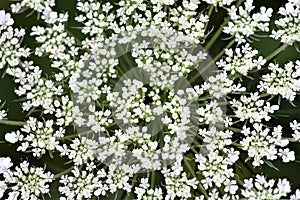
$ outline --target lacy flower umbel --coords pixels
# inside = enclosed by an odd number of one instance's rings
[[[94,199],[157,200],[194,199],[198,200],[211,199],[300,199],[300,187],[297,174],[289,175],[286,171],[297,171],[299,157],[300,125],[299,111],[300,69],[299,45],[300,39],[300,0],[265,2],[254,0],[130,0],[112,1],[80,0],[66,1],[44,0],[16,0],[0,5],[0,85],[1,89],[0,114],[0,198],[12,200],[56,199],[67,200]]]

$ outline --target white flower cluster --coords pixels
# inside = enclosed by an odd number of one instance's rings
[[[218,6],[223,7],[231,5],[232,3],[236,1],[237,0],[202,0],[209,4],[212,4],[214,6]]]
[[[295,99],[296,95],[300,90],[300,60],[297,60],[295,63],[291,62],[286,63],[283,68],[281,67],[277,64],[270,63],[268,68],[271,72],[262,76],[262,79],[257,87],[261,92],[264,91],[269,94],[272,95],[278,95],[278,94],[282,96],[282,98],[289,99],[287,100],[292,101]]]
[[[23,161],[20,165],[15,167],[15,170],[10,169],[13,165],[9,157],[0,157],[0,173],[3,177],[3,180],[0,176],[0,197],[1,199],[5,193],[8,197],[7,199],[35,200],[41,199],[43,195],[49,193],[50,189],[49,190],[49,185],[54,179],[54,175],[49,172],[45,172],[44,168],[38,167],[31,167],[27,161]]]
[[[140,184],[139,187],[135,187],[134,193],[138,194],[137,195],[137,199],[140,200],[145,200],[152,199],[163,200],[163,193],[161,188],[156,188],[154,189],[150,188],[150,184],[148,182],[148,178],[143,178],[140,180]]]
[[[241,192],[242,196],[250,200],[263,199],[282,199],[282,197],[286,197],[288,193],[292,192],[291,191],[291,187],[289,181],[286,180],[288,179],[278,179],[278,181],[277,181],[273,179],[267,180],[264,176],[260,175],[256,175],[255,180],[252,179],[254,178],[246,179],[245,178],[244,183],[243,185],[244,189]]]
[[[30,8],[40,13],[49,8],[55,6],[55,0],[41,0],[37,1],[33,0],[22,0],[21,2],[17,2],[17,3],[11,5],[12,9],[12,12],[16,13],[22,11],[20,10],[25,9]]]
[[[93,140],[89,139],[85,137],[81,137],[79,140],[79,138],[75,138],[70,145],[70,147],[69,147],[65,144],[61,145],[57,145],[56,148],[60,153],[61,156],[68,156],[69,159],[73,161],[75,165],[82,165],[87,162],[89,161],[93,161],[95,156],[97,147],[97,142]]]
[[[83,166],[86,166],[85,170],[81,170],[79,167],[75,166],[71,171],[72,175],[62,175],[59,181],[61,185],[58,189],[62,195],[61,199],[69,200],[78,199],[89,199],[95,196],[104,196],[109,192],[113,193],[120,189],[130,192],[132,188],[129,183],[130,179],[136,171],[131,171],[126,168],[118,169],[120,168],[109,167],[109,170],[107,172],[103,169],[99,170],[96,170],[96,165],[93,163],[87,163]]]
[[[0,54],[1,59],[0,64],[0,69],[1,69],[7,66],[7,65],[12,67],[17,66],[19,65],[22,57],[26,58],[30,56],[30,52],[29,48],[25,48],[21,47],[21,41],[23,38],[25,34],[25,30],[23,29],[13,28],[9,25],[12,25],[13,21],[9,21],[11,20],[6,16],[7,14],[1,10],[0,13],[0,22],[3,20],[2,24],[0,23]],[[5,31],[2,31],[2,27],[6,27],[7,25],[8,27],[3,30]],[[1,19],[4,15],[5,19]],[[3,12],[3,16],[1,16],[2,14]]]
[[[137,44],[133,44],[134,48],[133,47],[132,55],[136,62],[138,67],[144,70],[149,73],[150,79],[150,87],[153,83],[157,86],[162,87],[162,89],[168,88],[172,88],[176,81],[190,73],[197,64],[197,62],[201,62],[202,60],[206,59],[207,54],[201,51],[200,51],[195,55],[187,49],[186,49],[181,46],[186,45],[192,45],[199,40],[189,35],[186,36],[179,33],[174,29],[166,27],[161,28],[163,29],[154,28],[150,30],[148,34],[143,36],[145,37],[147,36],[155,39],[156,45],[152,47],[147,43]]]
[[[263,120],[269,121],[271,118],[270,114],[273,114],[276,110],[280,109],[278,105],[271,105],[270,102],[267,102],[260,97],[258,92],[254,92],[256,93],[250,93],[250,95],[248,98],[246,95],[242,95],[239,100],[233,99],[230,103],[232,107],[234,110],[235,116],[240,119],[238,120],[244,121],[249,119],[250,123],[256,122],[260,122]]]
[[[289,2],[285,4],[285,7],[281,7],[278,13],[283,16],[282,17],[276,20],[275,23],[277,25],[278,29],[272,30],[272,34],[269,36],[271,37],[289,45],[292,45],[297,42],[300,42],[300,5],[298,1],[293,0],[289,0]]]
[[[289,162],[295,160],[295,153],[287,148],[285,149],[281,149],[277,150],[276,146],[283,147],[288,145],[289,141],[283,138],[282,133],[282,127],[280,126],[275,127],[271,133],[269,128],[263,128],[263,125],[255,123],[252,131],[251,128],[244,126],[242,132],[242,134],[246,136],[240,143],[242,145],[242,149],[247,151],[249,156],[250,157],[254,158],[253,163],[252,161],[253,166],[259,166],[264,163],[264,157],[268,160],[275,160],[278,156],[282,157],[283,162]]]
[[[217,98],[225,97],[227,95],[231,93],[238,93],[242,92],[246,90],[246,88],[244,87],[239,83],[236,84],[228,74],[224,71],[221,72],[214,76],[210,76],[206,82],[205,82],[201,85],[201,89],[203,92],[205,91],[209,93],[212,97]]]
[[[51,151],[55,150],[58,144],[58,139],[64,136],[64,130],[60,129],[56,131],[53,129],[54,121],[52,120],[48,120],[44,123],[37,120],[36,118],[30,117],[26,123],[20,130],[14,131],[5,135],[5,140],[11,143],[21,142],[21,146],[17,147],[17,151],[32,152],[34,157],[39,157],[46,153],[46,150]]]
[[[61,199],[69,200],[76,199],[90,199],[93,195],[95,193],[99,193],[103,195],[105,195],[108,189],[106,184],[104,185],[100,178],[102,178],[106,176],[106,174],[104,170],[100,171],[99,170],[97,174],[95,174],[91,171],[95,166],[90,165],[91,169],[86,171],[87,170],[81,170],[77,167],[76,167],[71,171],[73,175],[74,176],[68,175],[63,175],[60,179],[61,186],[57,189],[62,195]]]
[[[216,63],[218,67],[225,70],[226,71],[232,75],[238,74],[242,74],[243,76],[247,75],[249,71],[257,69],[261,69],[261,68],[266,62],[263,58],[262,56],[257,57],[257,59],[254,58],[258,55],[258,50],[253,50],[249,43],[245,43],[247,44],[243,44],[240,48],[238,47],[234,49],[225,49],[225,54],[226,58],[222,59]]]
[[[253,36],[257,31],[269,32],[269,24],[270,18],[272,15],[272,8],[268,8],[262,7],[260,8],[260,12],[252,14],[253,9],[254,10],[255,6],[253,6],[253,0],[248,0],[244,3],[244,7],[235,8],[237,7],[236,6],[232,6],[228,11],[229,16],[231,21],[228,24],[224,29],[223,32],[231,35],[235,37],[235,41],[239,43],[245,43],[247,38],[247,40],[249,40],[249,36]]]
[[[40,106],[44,107],[44,113],[53,113],[54,106],[53,105],[54,100],[53,97],[57,95],[61,95],[63,90],[61,85],[55,84],[52,80],[48,80],[42,77],[42,70],[37,66],[33,66],[33,62],[31,60],[30,62],[26,61],[19,66],[21,67],[12,68],[7,70],[7,73],[15,78],[15,82],[19,84],[19,88],[14,91],[19,96],[26,97],[26,101],[22,102],[22,107],[24,111],[28,111],[33,108],[36,108]]]
[[[167,194],[165,197],[166,200],[172,200],[176,198],[176,197],[185,200],[192,197],[191,194],[191,190],[197,188],[198,182],[196,178],[190,179],[187,178],[187,174],[184,172],[182,167],[180,163],[174,163],[174,164],[170,170],[166,168],[162,170],[162,174],[164,175],[165,179]]]
[[[198,134],[203,137],[203,142],[205,149],[210,150],[208,151],[221,150],[227,151],[225,147],[226,147],[232,144],[232,140],[231,139],[233,135],[233,132],[228,130],[224,131],[218,131],[216,127],[213,127],[209,129],[199,129],[199,133]]]
[[[20,99],[26,122],[17,122],[7,119],[7,114],[0,105],[0,123],[14,125],[22,128],[4,134],[5,142],[18,146],[16,150],[26,156],[30,153],[36,159],[50,154],[45,166],[55,157],[71,167],[54,175],[39,167],[31,167],[28,161],[24,161],[12,171],[11,157],[0,157],[0,198],[17,199],[42,199],[44,195],[50,193],[50,182],[57,181],[60,200],[111,198],[120,199],[163,200],[186,199],[273,199],[285,198],[292,192],[291,199],[300,198],[300,191],[292,188],[288,179],[268,180],[262,175],[252,174],[252,178],[244,173],[244,166],[249,165],[261,173],[261,166],[265,164],[272,167],[272,161],[279,159],[286,163],[296,160],[296,153],[290,149],[290,142],[300,142],[300,124],[296,119],[289,124],[293,132],[288,138],[281,120],[272,120],[280,108],[273,100],[296,102],[300,89],[300,60],[292,60],[280,67],[271,60],[282,48],[265,57],[251,44],[257,32],[269,32],[272,14],[272,8],[256,8],[254,0],[239,1],[234,6],[235,0],[122,0],[118,2],[89,0],[77,0],[75,21],[81,31],[73,31],[69,24],[74,13],[60,11],[54,0],[19,0],[11,5],[13,15],[0,9],[0,68],[18,85],[14,91]],[[278,11],[283,17],[274,22],[280,30],[273,30],[270,36],[290,45],[300,41],[299,28],[299,0],[291,0]],[[28,9],[38,15],[39,22],[28,29],[16,27],[13,17]],[[212,58],[199,46],[203,43],[208,50],[217,45],[213,44],[223,32],[234,37],[224,50],[216,48],[216,57]],[[210,32],[212,12],[215,7],[226,12],[227,16],[219,30]],[[34,45],[24,44],[23,37],[36,40]],[[247,85],[245,80],[253,78],[259,86]],[[50,163],[54,168],[61,169],[60,163]]]
[[[128,79],[123,81],[122,88],[121,87],[122,92],[119,93],[117,92],[111,96],[109,94],[107,99],[110,101],[110,106],[115,109],[116,119],[122,120],[123,124],[137,124],[140,120],[144,120],[148,123],[154,119],[153,106],[157,105],[161,105],[160,97],[159,94],[160,90],[158,89],[149,90],[148,88],[144,86],[144,83],[140,81],[135,79],[131,80],[132,79]],[[154,102],[146,102],[148,99]]]
[[[211,124],[216,124],[223,121],[223,112],[221,108],[216,100],[214,100],[206,104],[205,109],[204,107],[200,107],[197,111],[197,112],[199,115],[199,121],[200,123]]]
[[[230,183],[234,176],[234,174],[233,170],[231,166],[237,161],[239,157],[239,153],[238,152],[234,152],[233,149],[223,149],[224,153],[226,152],[225,156],[219,151],[218,150],[210,151],[207,155],[201,154],[197,154],[195,155],[198,166],[197,167],[199,171],[203,176],[204,178],[200,181],[203,185],[204,189],[213,188],[214,184],[218,188],[219,188],[224,185],[228,180]]]
[[[14,21],[11,17],[10,13],[6,13],[4,10],[0,10],[0,34],[1,32],[1,31],[12,25],[13,25]]]
[[[299,142],[300,140],[300,123],[299,123],[295,120],[292,121],[294,122],[290,122],[290,126],[294,132],[292,135],[294,140]]]

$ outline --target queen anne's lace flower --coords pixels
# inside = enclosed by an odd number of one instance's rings
[[[239,100],[233,99],[230,103],[236,115],[241,121],[248,120],[248,118],[251,123],[256,122],[260,122],[263,120],[269,121],[271,118],[270,114],[274,113],[275,111],[279,109],[279,105],[272,105],[268,102],[265,102],[265,100],[261,99],[258,92],[254,92],[256,93],[251,93],[249,97],[242,95]]]
[[[217,62],[217,66],[223,69],[232,75],[239,74],[246,76],[250,70],[254,70],[261,69],[261,68],[266,62],[261,55],[257,57],[258,51],[253,49],[252,48],[249,43],[247,43],[240,48],[230,49],[225,49],[225,55],[226,57]]]
[[[7,188],[6,187],[8,195],[8,199],[34,200],[40,199],[42,195],[46,194],[50,192],[49,185],[54,179],[54,175],[49,172],[45,172],[44,168],[38,167],[31,167],[27,161],[23,161],[20,165],[15,167],[15,170],[10,170],[10,177],[5,178],[5,182],[11,187]],[[0,189],[0,195],[1,193],[1,187]]]
[[[4,10],[0,10],[0,32],[1,34],[1,30],[5,29],[9,26],[13,25],[14,21],[11,17],[10,13],[6,13]]]
[[[17,149],[18,151],[22,151],[24,152],[29,151],[33,153],[33,156],[38,157],[46,153],[46,150],[51,151],[55,150],[58,143],[57,139],[63,136],[58,129],[57,133],[53,127],[53,120],[48,120],[44,123],[36,120],[38,119],[31,117],[29,119],[23,127],[19,130],[9,133],[6,134],[5,137],[6,140],[11,143],[21,142],[21,147],[20,145]]]
[[[295,160],[294,152],[288,150],[290,149],[284,149],[286,150],[279,149],[279,154],[277,148],[287,146],[289,142],[287,139],[283,139],[282,132],[282,127],[280,126],[275,127],[271,133],[269,128],[263,128],[262,124],[253,124],[254,129],[252,130],[248,127],[243,126],[242,134],[246,136],[240,143],[242,145],[242,149],[248,152],[249,157],[254,158],[253,163],[252,161],[253,166],[259,166],[264,163],[264,157],[268,160],[275,160],[279,156],[283,158],[283,162],[287,162]]]
[[[29,159],[44,157],[36,162],[47,161],[44,168],[30,166],[29,161],[22,161],[14,170],[10,157],[0,157],[0,198],[35,200],[51,194],[49,183],[59,184],[58,195],[61,200],[110,198],[119,199],[161,200],[166,199],[197,199],[238,199],[242,197],[250,199],[275,199],[286,198],[288,193],[293,192],[292,199],[299,198],[299,190],[291,191],[291,184],[285,178],[268,180],[263,176],[254,174],[263,164],[276,168],[271,161],[279,159],[286,163],[296,160],[296,153],[289,148],[289,142],[300,142],[300,124],[295,120],[289,123],[293,133],[286,132],[284,121],[271,119],[280,116],[275,102],[296,100],[300,89],[300,61],[292,61],[280,66],[272,63],[275,56],[287,46],[299,42],[299,0],[292,0],[279,10],[280,17],[271,21],[272,8],[256,7],[254,0],[181,0],[126,0],[114,1],[76,0],[75,11],[61,11],[61,6],[55,4],[55,0],[18,0],[11,4],[12,14],[0,9],[0,69],[17,85],[14,90],[21,103],[23,121],[7,120],[7,112],[12,109],[0,107],[0,124],[10,124],[20,128],[3,134],[5,141],[16,146],[21,156],[30,154]],[[269,23],[276,26],[270,36],[286,44],[264,58],[252,41],[259,32],[269,33]],[[33,12],[39,22],[28,28],[18,28],[18,15],[28,10]],[[233,38],[224,49],[219,45],[225,32]],[[205,49],[209,50],[213,59],[199,45],[205,43]],[[245,173],[246,164],[250,171],[254,166],[253,174]],[[220,12],[226,15],[222,23],[219,19]],[[48,167],[49,158],[56,158]],[[214,23],[222,24],[218,29]],[[48,168],[57,174],[47,172]]]
[[[140,184],[139,187],[135,187],[134,192],[135,193],[137,194],[137,199],[140,200],[153,199],[162,200],[163,198],[163,193],[161,188],[156,188],[154,189],[150,188],[150,184],[148,182],[148,178],[143,178],[140,180]]]
[[[60,179],[60,184],[61,184],[58,190],[65,197],[63,198],[68,200],[75,199],[90,199],[93,195],[95,193],[99,193],[99,191],[103,191],[101,192],[104,196],[105,195],[107,190],[108,190],[107,185],[101,181],[101,177],[102,178],[106,176],[106,174],[104,170],[99,170],[96,174],[92,171],[80,170],[77,166],[71,171],[72,175],[63,175]]]
[[[20,59],[23,57],[27,57],[30,55],[29,50],[29,48],[23,48],[20,43],[25,34],[25,30],[23,29],[14,29],[10,26],[2,32],[0,32],[1,33],[0,38],[0,55],[1,59],[0,64],[0,70],[8,65],[9,66],[14,67],[20,64]]]
[[[253,0],[247,0],[244,5],[244,7],[241,7],[237,8],[233,5],[228,11],[231,20],[226,27],[225,26],[223,32],[231,35],[235,37],[235,41],[239,43],[245,43],[246,41],[249,37],[250,36],[254,35],[256,31],[261,31],[268,32],[269,30],[269,24],[270,18],[272,15],[272,8],[268,8],[262,7],[260,8],[260,12],[252,14],[253,9],[255,8],[253,5]]]
[[[89,161],[93,161],[96,153],[97,146],[97,142],[91,139],[85,138],[87,137],[85,137],[79,138],[75,138],[69,148],[65,145],[67,144],[59,145],[57,145],[56,148],[61,154],[63,156],[68,156],[70,160],[73,160],[74,164],[77,165],[81,165]]]
[[[278,28],[274,30],[272,30],[272,34],[270,36],[280,41],[289,45],[291,45],[295,43],[300,41],[300,6],[299,2],[291,0],[289,0],[289,2],[285,4],[285,7],[281,7],[278,13],[283,16],[282,17],[276,20],[275,23],[276,24]]]
[[[284,67],[279,67],[279,65],[277,64],[270,63],[268,68],[271,72],[262,76],[262,80],[257,87],[258,87],[260,91],[264,91],[269,94],[274,95],[280,94],[283,98],[290,100],[288,101],[292,101],[295,99],[296,95],[300,90],[300,62],[298,59],[295,63],[291,62],[286,63]]]
[[[198,164],[198,168],[201,173],[204,177],[205,178],[201,180],[201,184],[202,182],[204,188],[207,189],[213,187],[213,185],[216,185],[217,187],[221,187],[227,179],[231,180],[234,175],[233,170],[230,166],[235,163],[237,159],[237,157],[228,156],[228,157],[220,155],[218,150],[216,150],[208,153],[208,155],[198,154],[196,154],[196,161]]]
[[[196,178],[190,179],[187,178],[187,174],[184,172],[182,167],[179,163],[175,163],[172,167],[171,169],[163,169],[162,174],[164,175],[166,184],[167,194],[165,198],[167,200],[171,199],[175,199],[176,197],[184,199],[191,197],[191,190],[197,188],[198,180],[197,182]]]
[[[242,190],[242,194],[245,198],[253,200],[258,199],[280,199],[287,196],[287,194],[291,192],[291,187],[289,181],[286,180],[288,179],[278,179],[277,183],[276,184],[276,180],[272,179],[268,180],[263,176],[257,174],[254,181],[253,178],[247,179],[244,180],[244,184],[243,185],[244,189]]]
[[[236,1],[237,0],[203,0],[209,4],[211,4],[215,6],[218,6],[223,7],[231,5],[232,3]]]
[[[23,0],[23,1],[13,4],[11,4],[12,10],[15,13],[19,12],[22,9],[30,8],[38,12],[42,12],[46,9],[54,6],[55,4],[55,0],[41,0],[37,1],[33,0]]]

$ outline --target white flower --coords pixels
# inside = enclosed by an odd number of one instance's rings
[[[300,198],[300,191],[298,188],[295,193],[296,194],[294,194],[290,196],[290,200],[299,200]]]
[[[284,163],[291,162],[289,161],[294,161],[295,159],[295,152],[293,151],[288,150],[290,149],[283,149],[285,150],[279,149],[278,155],[281,156]]]
[[[270,36],[276,39],[278,39],[282,42],[291,45],[295,43],[300,41],[299,33],[300,35],[300,8],[299,1],[295,0],[296,1],[291,1],[285,4],[285,7],[283,7],[279,8],[279,12],[278,13],[283,16],[282,17],[276,20],[275,23],[276,24],[278,28],[274,30],[272,30],[272,34]]]
[[[230,180],[226,180],[224,184],[225,186],[224,192],[225,190],[225,192],[229,192],[231,194],[235,194],[236,192],[239,188],[235,180],[229,181]]]
[[[0,181],[0,198],[2,198],[4,194],[4,193],[8,187],[7,186],[5,182],[4,181]]]
[[[290,122],[290,126],[294,132],[292,135],[295,141],[300,141],[300,123],[299,123],[295,120],[292,121],[294,122]]]
[[[253,126],[254,130],[249,129],[245,126],[243,127],[242,134],[245,136],[240,143],[243,149],[247,151],[249,156],[253,158],[253,163],[252,161],[253,166],[259,166],[264,163],[263,158],[270,160],[276,159],[278,155],[282,156],[285,162],[293,159],[294,153],[287,150],[282,152],[278,154],[277,146],[283,147],[288,145],[289,141],[282,138],[282,127],[278,126],[274,128],[272,134],[269,133],[271,129],[267,128],[264,129],[262,124],[255,123]]]
[[[5,140],[9,142],[14,144],[15,143],[18,141],[19,141],[18,133],[14,132],[9,133],[5,134]]]
[[[10,187],[10,191],[8,194],[12,200],[17,199],[21,199],[25,200],[32,199],[39,199],[41,194],[46,194],[50,192],[49,185],[53,180],[54,175],[53,174],[49,172],[45,172],[43,168],[41,167],[30,167],[28,162],[26,160],[19,164],[21,165],[16,167],[12,174],[12,178],[8,179],[8,183],[12,184],[14,186]]]
[[[0,32],[1,34],[1,30],[5,29],[9,26],[13,25],[14,21],[11,17],[10,13],[6,13],[5,10],[0,10]]]
[[[225,57],[216,63],[218,67],[222,68],[223,69],[232,75],[239,74],[243,74],[241,75],[246,76],[250,70],[254,70],[261,69],[261,67],[266,63],[266,59],[265,61],[262,56],[258,56],[258,50],[253,49],[248,42],[239,48],[231,49],[225,49]]]
[[[254,5],[253,7],[253,0],[247,0],[244,5],[244,7],[240,6],[240,7],[233,6],[229,9],[227,9],[230,16],[231,20],[225,28],[224,26],[223,32],[231,35],[235,37],[235,41],[239,43],[245,43],[248,38],[253,35],[257,31],[262,31],[266,32],[269,31],[269,22],[270,18],[272,15],[272,8],[265,9],[267,8],[263,7],[260,8],[260,12],[252,14],[251,13],[255,7]]]
[[[6,171],[10,170],[8,169],[13,166],[13,163],[11,162],[11,158],[7,157],[0,157],[0,174],[4,174],[8,172]]]
[[[280,199],[290,193],[291,191],[290,182],[285,179],[279,179],[277,184],[274,184],[276,180],[272,179],[268,180],[263,176],[257,174],[254,183],[252,178],[244,180],[244,185],[245,189],[242,189],[241,193],[245,198],[253,200],[260,199]]]
[[[238,118],[242,121],[249,119],[250,123],[257,122],[261,122],[262,120],[269,121],[271,118],[270,114],[274,113],[276,110],[280,110],[278,105],[272,105],[268,102],[267,102],[260,97],[258,92],[254,92],[256,93],[250,93],[250,96],[248,97],[244,95],[240,96],[240,100],[233,99],[230,103],[232,108],[233,108],[237,118]]]
[[[280,95],[284,98],[290,100],[288,101],[292,101],[295,99],[296,95],[300,90],[300,62],[298,59],[295,63],[291,62],[286,63],[283,68],[278,66],[280,65],[276,64],[270,63],[268,68],[271,72],[262,76],[262,79],[257,87],[261,92],[264,91],[268,93],[268,94],[275,95],[279,94]]]
[[[209,4],[212,4],[214,6],[218,6],[223,7],[231,5],[232,3],[236,1],[237,0],[203,0]]]
[[[93,171],[88,171],[82,170],[77,167],[76,167],[71,171],[73,175],[63,175],[60,179],[60,185],[58,189],[58,190],[62,195],[62,197],[66,196],[66,199],[91,199],[91,196],[92,198],[94,192],[98,193],[102,193],[100,191],[101,189],[103,194],[105,194],[108,189],[107,185],[103,183],[99,178],[103,178],[106,174],[104,172],[104,176],[98,175],[93,173]],[[98,187],[98,191],[96,190]]]

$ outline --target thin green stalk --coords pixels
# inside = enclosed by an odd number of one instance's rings
[[[18,121],[4,120],[0,120],[0,124],[2,124],[14,126],[22,126],[26,124],[26,122]]]
[[[63,175],[68,173],[71,172],[72,168],[73,170],[73,166],[69,168],[55,175],[54,174],[54,179],[56,179],[62,176]]]
[[[276,56],[281,52],[285,50],[287,48],[288,44],[284,44],[281,46],[273,52],[271,54],[265,58],[267,62],[268,61],[269,61]]]
[[[151,174],[151,188],[154,188],[155,184],[155,171],[152,171]]]
[[[214,8],[213,4],[212,6],[211,4],[208,11],[208,16],[210,17]]]
[[[204,68],[200,69],[198,73],[193,76],[189,81],[192,82],[194,81],[201,76],[203,72],[204,72],[210,67],[224,54],[225,50],[226,49],[230,48],[235,42],[235,40],[233,40],[229,43],[228,43],[226,47],[224,48],[223,49],[214,59],[213,57],[213,60],[207,64]]]
[[[116,192],[114,200],[117,200],[118,198],[119,190],[116,191],[118,192]]]
[[[221,34],[224,27],[225,26],[226,26],[230,19],[228,16],[227,18],[225,18],[224,22],[221,24],[219,28],[215,33],[208,43],[207,43],[204,48],[207,52],[208,51],[217,39]]]
[[[192,175],[197,179],[197,177],[194,171],[191,166],[186,157],[184,157],[184,162]],[[199,183],[198,186],[199,189],[205,197],[207,199],[208,199],[208,195],[202,185]]]
[[[226,17],[228,18],[225,18],[224,22],[220,25],[219,29],[218,29],[210,40],[206,45],[204,48],[207,52],[208,51],[217,39],[221,34],[224,27],[226,26],[230,19],[230,17]],[[239,7],[243,1],[244,0],[239,0],[236,5],[236,7]]]

